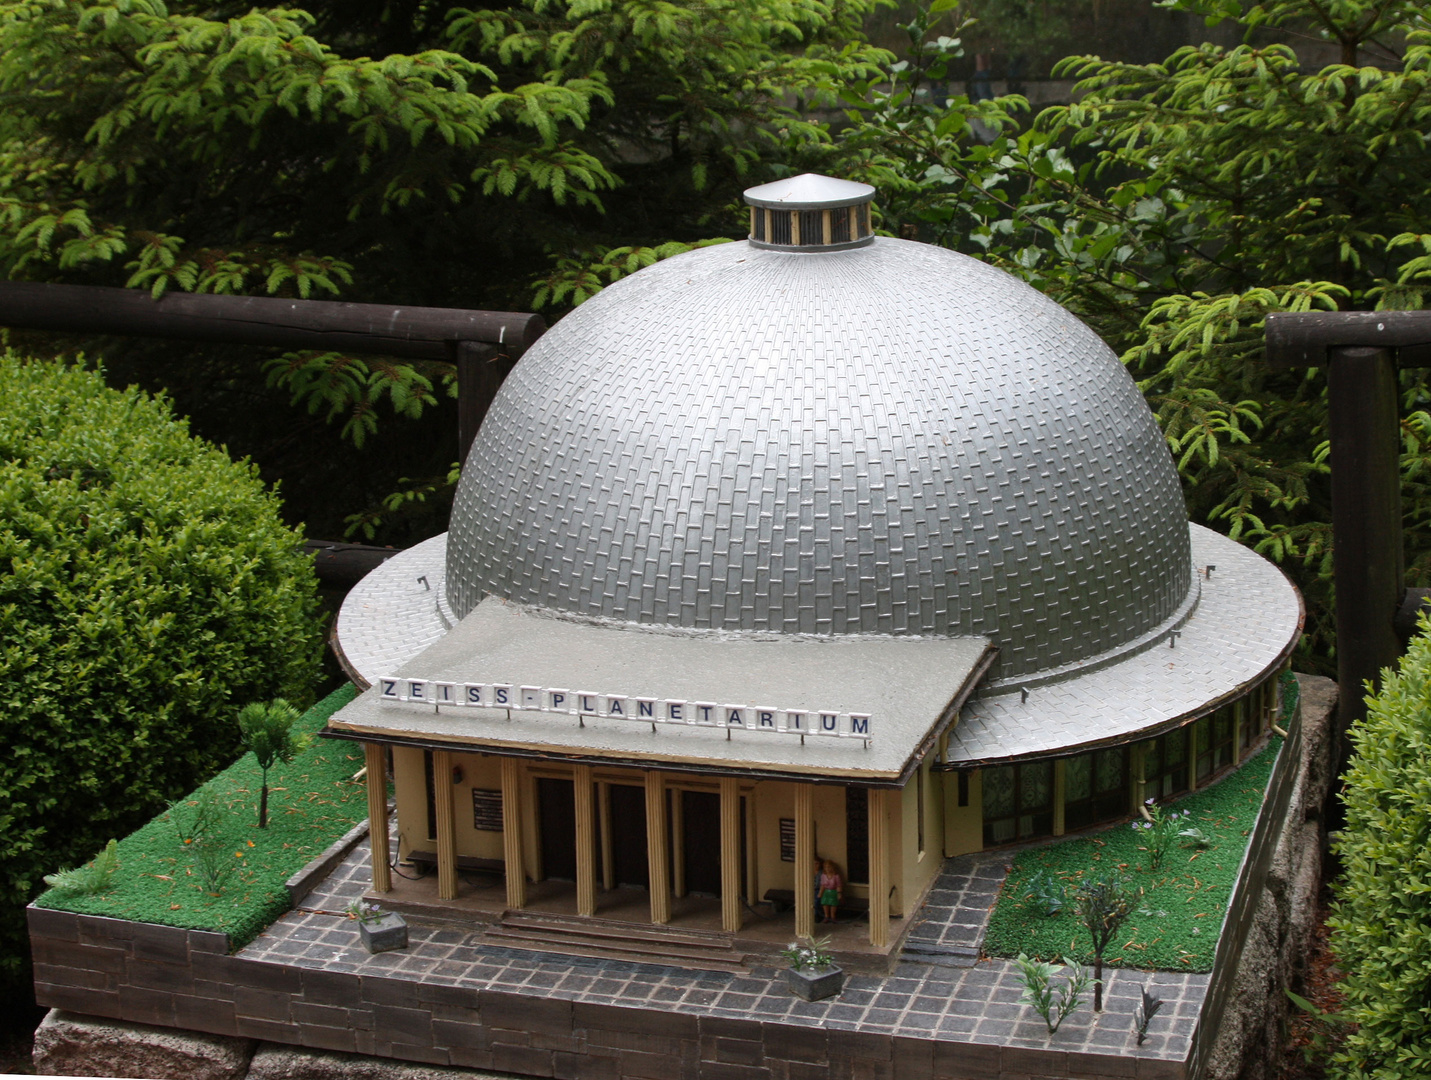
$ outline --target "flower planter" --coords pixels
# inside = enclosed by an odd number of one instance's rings
[[[360,937],[365,948],[372,954],[406,948],[408,944],[408,928],[404,918],[398,913],[386,912],[372,920],[360,920],[359,927]]]
[[[792,993],[807,1001],[815,1001],[837,995],[843,990],[844,972],[839,966],[830,965],[822,968],[785,968],[785,977],[787,985]]]

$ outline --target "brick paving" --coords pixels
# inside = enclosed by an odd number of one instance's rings
[[[1006,856],[978,855],[948,861],[925,906],[916,915],[912,943],[890,975],[851,975],[841,996],[812,1004],[790,995],[775,968],[754,966],[745,973],[731,974],[498,947],[480,941],[483,929],[410,920],[410,948],[371,956],[359,944],[356,923],[339,914],[368,887],[369,847],[364,842],[300,905],[239,952],[238,957],[312,970],[401,979],[437,986],[515,993],[588,1004],[641,1006],[698,1017],[762,1020],[769,1023],[1041,1050],[1132,1056],[1172,1062],[1185,1060],[1210,977],[1200,973],[1105,971],[1105,1011],[1095,1018],[1088,1000],[1050,1037],[1035,1011],[1019,1002],[1022,984],[1011,961],[985,959],[961,968],[941,961],[941,956],[976,947],[1003,876]],[[1143,985],[1165,1002],[1144,1045],[1137,1047],[1132,1018]]]

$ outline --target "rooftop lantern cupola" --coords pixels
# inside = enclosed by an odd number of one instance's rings
[[[806,172],[800,175],[747,189],[743,196],[751,208],[750,242],[758,247],[783,251],[831,251],[863,246],[873,241],[870,219],[870,203],[876,189],[869,185]]]

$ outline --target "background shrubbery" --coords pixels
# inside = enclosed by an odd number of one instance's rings
[[[138,392],[108,390],[97,372],[22,360],[8,352],[0,356],[0,734],[0,838],[0,987],[18,991],[24,984],[25,926],[22,906],[42,889],[42,874],[89,859],[109,838],[125,835],[239,753],[236,711],[249,701],[277,696],[311,700],[320,650],[314,576],[296,533],[279,522],[277,498],[260,484],[253,467],[191,437],[166,404]]]
[[[1332,919],[1333,949],[1347,977],[1340,987],[1345,996],[1344,1018],[1358,1026],[1349,1032],[1337,1058],[1341,1074],[1349,1077],[1406,1078],[1431,1076],[1431,642],[1425,634],[1431,627],[1426,621],[1396,673],[1388,675],[1379,694],[1369,699],[1367,717],[1351,730],[1357,753],[1345,778],[1346,823],[1336,847],[1343,862],[1343,875],[1334,885],[1337,897]]]

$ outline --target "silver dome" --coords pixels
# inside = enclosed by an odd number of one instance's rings
[[[791,254],[736,241],[663,261],[609,287],[558,323],[523,358],[500,389],[467,460],[455,502],[447,551],[447,598],[459,618],[487,595],[562,612],[666,627],[806,634],[986,635],[1001,648],[1000,679],[1064,667],[1128,645],[1174,616],[1190,591],[1189,532],[1178,480],[1163,438],[1132,379],[1103,341],[1064,309],[1002,271],[940,248],[882,237],[867,247]]]

